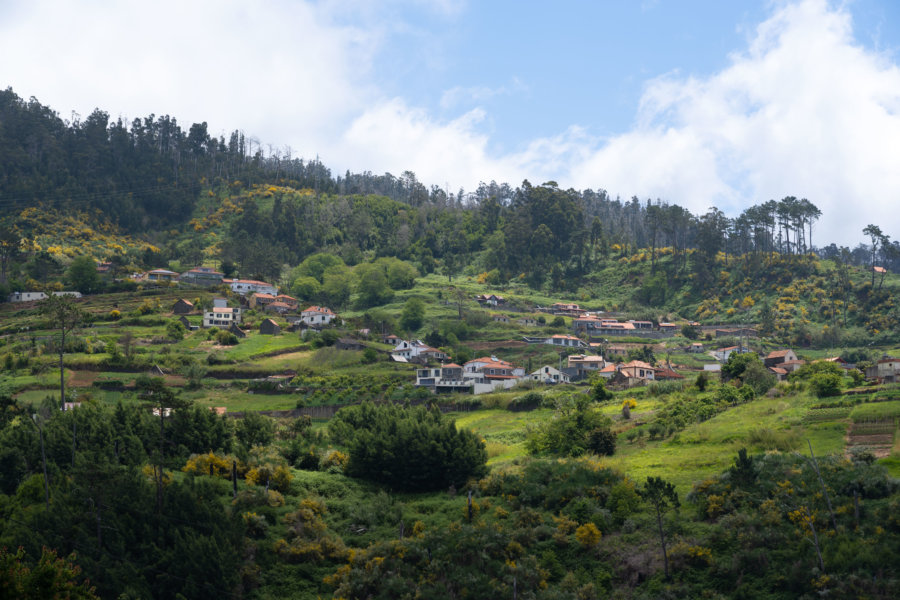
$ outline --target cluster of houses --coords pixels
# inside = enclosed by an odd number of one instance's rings
[[[212,308],[202,313],[202,327],[207,328],[214,327],[231,331],[240,337],[244,337],[246,333],[240,327],[243,321],[243,315],[246,309],[242,307],[228,307],[226,298],[214,298]],[[285,317],[294,330],[319,329],[332,323],[338,316],[327,307],[313,305],[296,314]],[[282,315],[290,311],[296,312],[299,307],[298,300],[286,295],[273,295],[265,293],[254,293],[247,304],[248,308],[257,308]],[[193,303],[186,299],[179,299],[173,307],[173,313],[180,316],[181,322],[189,329],[195,329],[186,316],[198,311]],[[270,317],[260,323],[260,333],[278,336],[282,328]]]
[[[523,368],[493,356],[476,358],[461,365],[453,363],[443,363],[438,367],[428,367],[417,370],[416,385],[427,388],[435,393],[456,392],[479,394],[508,388],[524,382],[547,384],[571,383],[598,375],[609,380],[611,384],[627,387],[646,384],[650,381],[680,379],[685,378],[668,367],[655,367],[643,361],[635,360],[624,362],[607,361],[600,355],[574,354],[567,357],[566,367],[557,368],[547,364],[528,374]],[[395,360],[419,362],[425,363],[430,359],[444,361],[446,355],[429,347],[420,341],[400,341],[394,351]]]
[[[138,282],[159,283],[175,283],[195,287],[203,287],[226,286],[230,288],[232,292],[243,296],[255,293],[278,295],[278,288],[270,283],[258,280],[231,278],[226,278],[224,274],[209,267],[200,266],[181,273],[165,269],[156,269],[141,273],[132,274],[131,279]]]

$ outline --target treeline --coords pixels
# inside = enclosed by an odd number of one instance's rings
[[[822,214],[812,201],[791,196],[758,204],[731,219],[714,207],[701,216],[665,201],[611,198],[604,189],[564,190],[552,181],[537,186],[525,180],[517,189],[505,183],[483,183],[470,193],[427,187],[411,173],[375,175],[369,172],[335,175],[319,161],[295,158],[289,149],[275,149],[237,131],[218,138],[209,134],[207,122],[183,126],[174,117],[152,115],[126,122],[97,109],[84,119],[75,114],[68,121],[33,98],[25,101],[10,89],[0,92],[0,211],[9,216],[36,205],[68,211],[99,212],[128,232],[162,231],[186,224],[195,213],[201,192],[231,194],[269,188],[274,199],[271,209],[257,206],[257,199],[245,193],[238,220],[232,220],[219,259],[248,266],[243,275],[275,273],[282,264],[295,265],[312,252],[333,251],[353,265],[366,253],[415,261],[426,273],[441,267],[449,277],[479,258],[478,266],[499,281],[524,276],[535,286],[549,281],[555,288],[575,286],[599,258],[632,253],[649,247],[655,270],[658,248],[670,248],[676,259],[676,276],[694,272],[697,287],[706,287],[717,255],[804,254],[814,250],[813,229]],[[819,253],[849,264],[882,266],[900,271],[900,245],[885,234],[853,249],[828,245]],[[157,259],[197,261],[203,257],[201,244],[182,240]]]

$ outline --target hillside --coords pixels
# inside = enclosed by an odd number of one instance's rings
[[[574,599],[900,597],[900,375],[899,245],[873,224],[855,249],[812,245],[816,205],[790,196],[751,207],[731,220],[716,209],[698,216],[672,204],[611,199],[603,191],[560,189],[554,182],[483,185],[470,195],[425,188],[413,175],[331,174],[322,164],[255,153],[241,133],[216,140],[201,123],[184,129],[170,116],[112,122],[101,110],[74,124],[8,90],[0,95],[0,525],[0,588],[22,597],[51,589],[83,598],[501,598]],[[205,266],[209,287],[176,276]],[[272,284],[280,294],[254,294],[245,288]],[[330,322],[303,320],[307,306]],[[9,297],[13,291],[40,294],[43,299]],[[443,393],[432,379],[467,393]]]

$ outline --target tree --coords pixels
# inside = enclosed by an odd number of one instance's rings
[[[7,283],[8,270],[10,263],[17,259],[21,251],[21,244],[22,240],[19,232],[11,226],[0,225],[0,285]]]
[[[384,271],[380,266],[372,263],[364,263],[357,266],[354,273],[357,279],[356,289],[360,305],[365,308],[384,304],[390,301],[393,295],[393,291],[390,286]]]
[[[591,383],[591,397],[596,402],[602,402],[610,399],[613,397],[613,393],[606,389],[606,380],[603,376],[596,375]]]
[[[841,393],[841,379],[840,375],[834,373],[820,372],[810,377],[809,384],[816,396],[820,398],[824,397],[839,396]]]
[[[65,374],[63,360],[65,350],[66,336],[78,327],[87,315],[78,307],[74,298],[70,296],[52,294],[38,304],[38,309],[40,313],[49,317],[51,327],[59,331],[59,342],[58,346],[60,377],[60,409],[65,410]]]
[[[743,383],[752,387],[756,394],[760,395],[764,394],[775,385],[776,378],[761,361],[752,361],[747,364],[741,377]]]
[[[183,339],[186,331],[185,326],[181,322],[176,320],[177,321],[171,321],[167,324],[166,329],[166,336],[171,340],[175,341],[179,341]]]
[[[690,340],[695,340],[699,338],[701,333],[700,328],[695,325],[690,324],[686,324],[682,326],[681,331],[682,336]]]
[[[95,261],[89,255],[82,255],[75,258],[68,268],[66,275],[67,279],[71,286],[81,293],[86,294],[96,291],[99,287],[100,283]]]
[[[879,248],[886,242],[886,237],[878,225],[870,224],[863,229],[863,233],[869,237],[871,241],[871,262],[870,266],[871,272],[871,284],[874,289],[876,259]]]
[[[672,508],[677,509],[680,505],[674,485],[656,477],[648,477],[645,487],[637,491],[642,499],[653,507],[655,511],[664,561],[665,577],[669,580],[669,572],[665,536],[662,523],[662,516]]]
[[[408,408],[396,405],[365,404],[341,409],[328,425],[331,438],[349,446],[350,457],[346,470],[349,475],[372,480],[396,489],[411,491],[433,491],[463,485],[468,478],[483,476],[486,472],[487,455],[483,441],[469,430],[458,430],[453,421],[443,416],[439,410],[422,407]]]
[[[243,418],[237,424],[235,431],[235,435],[240,442],[245,448],[249,449],[255,446],[264,446],[273,442],[275,429],[273,420],[256,412],[248,411]]]
[[[552,420],[543,423],[527,434],[526,447],[529,453],[536,455],[552,455],[578,457],[588,451],[610,455],[614,453],[616,437],[611,428],[612,423],[611,419],[591,407],[591,400],[582,393],[572,398],[561,401]]]
[[[739,353],[735,351],[730,354],[728,360],[721,366],[721,373],[723,381],[728,381],[735,378],[743,380],[743,376],[745,371],[750,364],[756,362],[760,362],[757,355],[749,352]]]
[[[26,566],[24,549],[20,546],[16,553],[10,553],[4,546],[0,551],[0,590],[6,598],[65,598],[73,600],[99,600],[94,587],[86,580],[78,581],[82,570],[74,562],[76,558],[74,553],[66,558],[58,558],[56,551],[43,547],[39,562],[33,566]]]
[[[419,298],[414,297],[408,299],[404,306],[401,317],[401,324],[404,329],[410,332],[418,330],[423,324],[425,313],[425,303]]]
[[[334,306],[342,306],[346,304],[350,297],[352,286],[352,275],[349,268],[341,264],[328,267],[323,274],[323,283],[321,292],[323,299]]]

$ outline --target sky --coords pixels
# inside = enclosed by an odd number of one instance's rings
[[[809,199],[823,211],[812,241],[856,245],[867,223],[876,223],[893,239],[900,235],[900,4],[894,0],[727,0],[611,0],[550,2],[525,0],[157,0],[153,2],[124,0],[0,0],[0,83],[24,98],[33,96],[68,120],[99,108],[126,120],[168,113],[185,126],[205,120],[212,135],[226,135],[238,128],[268,151],[309,159],[317,156],[335,172],[413,173],[428,186],[471,191],[482,181],[543,183],[552,180],[565,188],[605,190],[612,196],[679,203],[699,215],[714,205],[733,217],[751,205],[791,195]]]

